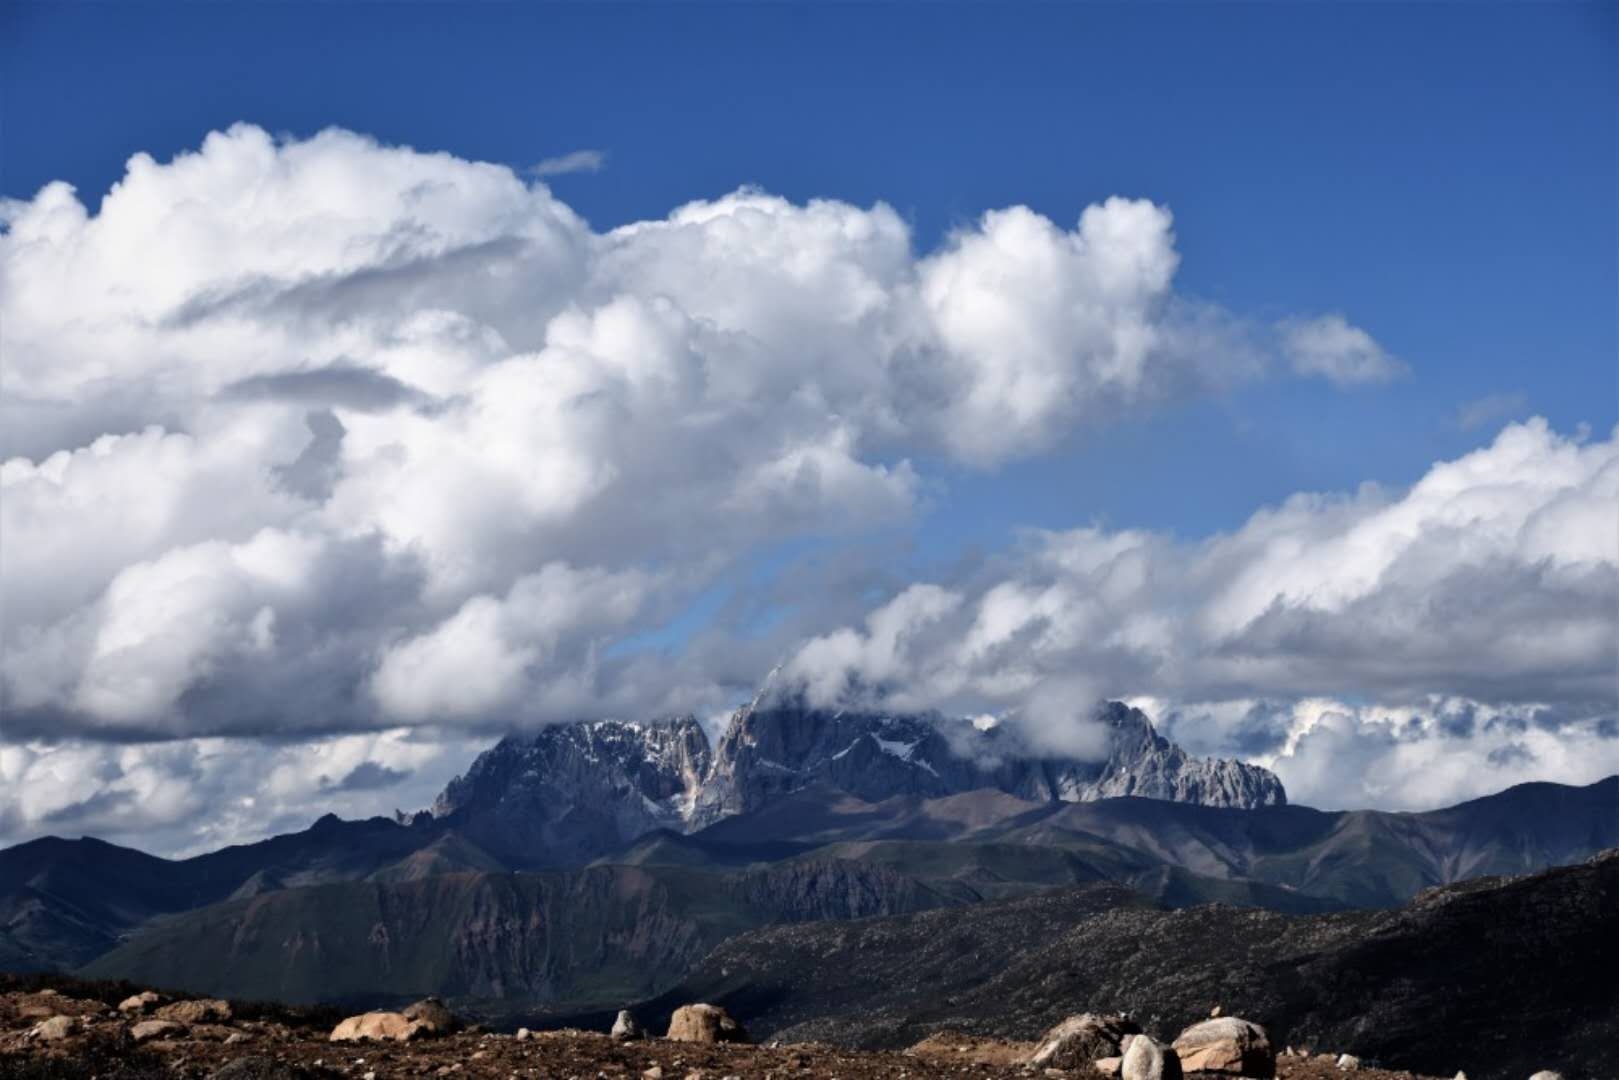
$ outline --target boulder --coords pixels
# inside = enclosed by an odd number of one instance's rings
[[[1139,1026],[1124,1018],[1086,1013],[1069,1017],[1047,1031],[1029,1060],[1029,1064],[1051,1068],[1072,1069],[1083,1068],[1097,1059],[1122,1056],[1121,1043],[1124,1036],[1141,1032]]]
[[[751,1041],[743,1027],[728,1014],[723,1008],[705,1003],[697,1003],[676,1008],[671,1018],[667,1036],[669,1040],[702,1043],[747,1043]]]
[[[1132,1039],[1129,1047],[1124,1053],[1119,1072],[1120,1080],[1182,1080],[1182,1067],[1178,1056],[1172,1048],[1166,1047],[1149,1037],[1143,1035]]]
[[[639,1040],[645,1038],[645,1031],[629,1010],[620,1010],[611,1029],[610,1036],[616,1041],[622,1042]]]
[[[397,1012],[370,1012],[346,1018],[335,1027],[329,1037],[329,1041],[408,1041],[424,1037],[433,1033],[424,1025]]]
[[[160,994],[147,990],[128,997],[119,1003],[118,1010],[123,1013],[130,1014],[145,1014],[150,1012],[161,1005],[164,1000]]]
[[[1228,1016],[1203,1021],[1182,1031],[1172,1044],[1179,1057],[1181,1067],[1185,1073],[1208,1072],[1238,1076],[1270,1078],[1275,1076],[1276,1056],[1264,1028],[1243,1019]]]
[[[163,1005],[155,1010],[156,1018],[174,1021],[182,1024],[227,1023],[232,1019],[232,1009],[227,1001],[216,999],[194,999]]]
[[[1556,1071],[1548,1070],[1542,1070],[1532,1075],[1529,1080],[1563,1080],[1562,1075]]]
[[[159,1019],[151,1019],[136,1023],[130,1029],[130,1036],[136,1044],[181,1037],[185,1035],[187,1029],[184,1025],[171,1020]]]
[[[405,1018],[423,1025],[426,1034],[443,1035],[451,1034],[460,1028],[462,1022],[436,997],[428,997],[405,1008],[402,1013]]]
[[[33,1038],[50,1041],[64,1039],[82,1030],[82,1023],[78,1017],[65,1015],[56,1015],[39,1022],[30,1030]]]
[[[1361,1065],[1360,1059],[1356,1056],[1348,1053],[1342,1053],[1337,1060],[1336,1066],[1339,1070],[1346,1071],[1351,1071],[1359,1069]]]

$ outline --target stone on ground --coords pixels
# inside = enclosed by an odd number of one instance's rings
[[[232,1018],[232,1009],[228,1002],[217,999],[193,999],[164,1005],[156,1009],[155,1014],[159,1019],[169,1020],[185,1024],[218,1023],[228,1023]]]
[[[428,997],[409,1006],[401,1012],[404,1017],[423,1025],[426,1034],[437,1035],[447,1035],[461,1028],[460,1020],[436,997]]]
[[[620,1010],[612,1026],[610,1034],[613,1039],[620,1042],[641,1040],[645,1037],[645,1031],[629,1010]]]
[[[56,1015],[42,1021],[35,1025],[31,1032],[34,1038],[49,1041],[64,1039],[79,1032],[82,1028],[82,1023],[76,1016]]]
[[[1164,1046],[1148,1036],[1142,1035],[1132,1040],[1122,1059],[1119,1073],[1121,1080],[1182,1080],[1182,1068],[1180,1060],[1175,1050]]]
[[[1268,1078],[1275,1076],[1276,1056],[1264,1028],[1243,1019],[1227,1016],[1200,1022],[1182,1031],[1172,1044],[1179,1057],[1182,1070],[1187,1073],[1209,1072],[1238,1076]]]
[[[432,1034],[426,1026],[397,1012],[371,1012],[344,1019],[334,1028],[329,1037],[329,1041],[408,1041]]]
[[[697,1003],[677,1008],[671,1018],[667,1036],[670,1040],[700,1043],[747,1043],[751,1041],[742,1026],[720,1007],[704,1003]]]
[[[171,1020],[151,1019],[136,1023],[130,1029],[130,1037],[137,1044],[151,1041],[181,1037],[188,1031],[184,1025]]]
[[[1122,1017],[1086,1013],[1069,1017],[1047,1031],[1029,1060],[1029,1064],[1051,1068],[1074,1069],[1086,1067],[1097,1059],[1122,1056],[1121,1043],[1124,1036],[1141,1032],[1139,1026]]]
[[[123,1013],[144,1014],[150,1012],[163,1003],[163,998],[155,992],[148,990],[129,996],[119,1003],[118,1010]]]

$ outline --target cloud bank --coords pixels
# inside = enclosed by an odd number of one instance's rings
[[[1343,387],[1389,380],[1406,367],[1343,316],[1300,313],[1268,326],[1179,293],[1171,213],[1149,202],[1110,197],[1063,225],[1021,206],[989,211],[924,252],[894,209],[818,199],[799,205],[751,188],[598,232],[546,188],[505,167],[385,145],[343,130],[282,142],[243,124],[166,163],[139,154],[93,213],[65,183],[0,205],[0,322],[5,329],[0,427],[0,733],[8,794],[0,795],[0,835],[116,824],[104,808],[136,801],[177,836],[216,790],[294,807],[314,790],[272,787],[275,763],[347,754],[319,790],[357,802],[407,790],[442,747],[509,725],[723,707],[783,655],[825,694],[859,682],[898,699],[1033,714],[1086,689],[1198,703],[1369,695],[1404,708],[1424,696],[1585,709],[1613,693],[1615,443],[1567,438],[1537,423],[1509,427],[1486,450],[1436,467],[1413,491],[1296,497],[1229,535],[1191,544],[1152,534],[1088,529],[1038,535],[968,578],[911,585],[863,613],[874,578],[854,567],[762,637],[699,632],[679,656],[625,648],[762,553],[812,538],[837,538],[851,553],[874,531],[918,522],[943,472],[1003,468],[1130,415],[1263,378],[1320,377]]]

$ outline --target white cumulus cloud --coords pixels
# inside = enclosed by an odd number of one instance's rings
[[[1587,737],[1613,739],[1619,669],[1619,434],[1600,442],[1562,436],[1537,420],[1505,428],[1489,446],[1435,466],[1407,491],[1365,487],[1351,495],[1300,495],[1256,513],[1236,531],[1192,543],[1152,532],[1090,528],[1030,534],[1023,550],[961,580],[912,585],[855,625],[821,634],[799,649],[785,668],[822,702],[863,698],[972,714],[989,711],[1049,726],[1051,687],[1083,686],[1060,723],[1073,719],[1097,696],[1153,698],[1165,712],[1192,701],[1218,716],[1211,703],[1359,698],[1384,710],[1428,710],[1436,696],[1535,715],[1554,731],[1561,716],[1596,724]],[[1208,749],[1248,755],[1269,750],[1293,722],[1269,713],[1245,741],[1233,731]],[[1402,741],[1387,760],[1420,760],[1420,754]],[[1362,769],[1350,767],[1345,777],[1362,784]]]
[[[0,594],[6,613],[0,681],[8,732],[83,731],[114,738],[358,729],[441,720],[494,725],[636,702],[604,649],[658,621],[740,559],[786,539],[861,532],[911,520],[927,483],[917,459],[990,467],[1042,452],[1121,411],[1230,386],[1263,370],[1266,352],[1236,317],[1177,296],[1170,212],[1145,201],[1106,199],[1068,228],[1020,206],[988,212],[924,254],[894,210],[818,199],[799,205],[751,188],[676,208],[667,216],[597,233],[544,186],[500,166],[394,147],[340,129],[288,141],[240,124],[167,163],[139,154],[94,211],[63,183],[0,206],[0,318],[5,324]],[[270,575],[255,554],[277,544],[290,552]],[[576,590],[601,587],[612,596],[580,604]]]
[[[425,776],[421,745],[461,746],[459,730],[682,709],[715,710],[781,656],[823,696],[875,689],[896,701],[1050,715],[1081,693],[1156,694],[1175,703],[1365,695],[1403,707],[1426,693],[1496,703],[1588,703],[1613,686],[1614,444],[1565,438],[1538,423],[1513,426],[1477,454],[1440,464],[1411,491],[1299,496],[1205,542],[1100,528],[1044,533],[965,578],[888,587],[888,600],[857,614],[881,576],[859,563],[859,540],[917,520],[943,468],[996,469],[1134,413],[1287,371],[1347,385],[1387,380],[1405,366],[1344,317],[1300,314],[1268,328],[1179,292],[1172,213],[1146,200],[1109,198],[1060,223],[1019,205],[987,211],[924,252],[894,209],[742,189],[603,232],[592,228],[543,184],[501,166],[394,146],[338,129],[290,140],[241,124],[164,163],[140,154],[99,202],[58,183],[0,206],[0,756],[0,836],[121,820],[179,836],[230,791],[290,809],[318,788],[357,805],[404,775]],[[622,650],[759,554],[827,535],[848,541],[839,565],[764,635],[698,630],[678,657]],[[326,787],[270,784],[326,754]]]

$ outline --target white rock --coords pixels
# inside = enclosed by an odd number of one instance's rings
[[[1182,1072],[1179,1057],[1173,1049],[1159,1044],[1152,1038],[1142,1035],[1133,1039],[1123,1057],[1120,1068],[1120,1080],[1181,1080]]]
[[[645,1032],[641,1025],[628,1010],[620,1010],[611,1029],[610,1036],[616,1041],[622,1042],[639,1040],[645,1037]]]
[[[34,1038],[47,1041],[53,1041],[66,1038],[82,1030],[82,1022],[76,1016],[57,1015],[40,1022],[33,1027],[31,1034]]]

